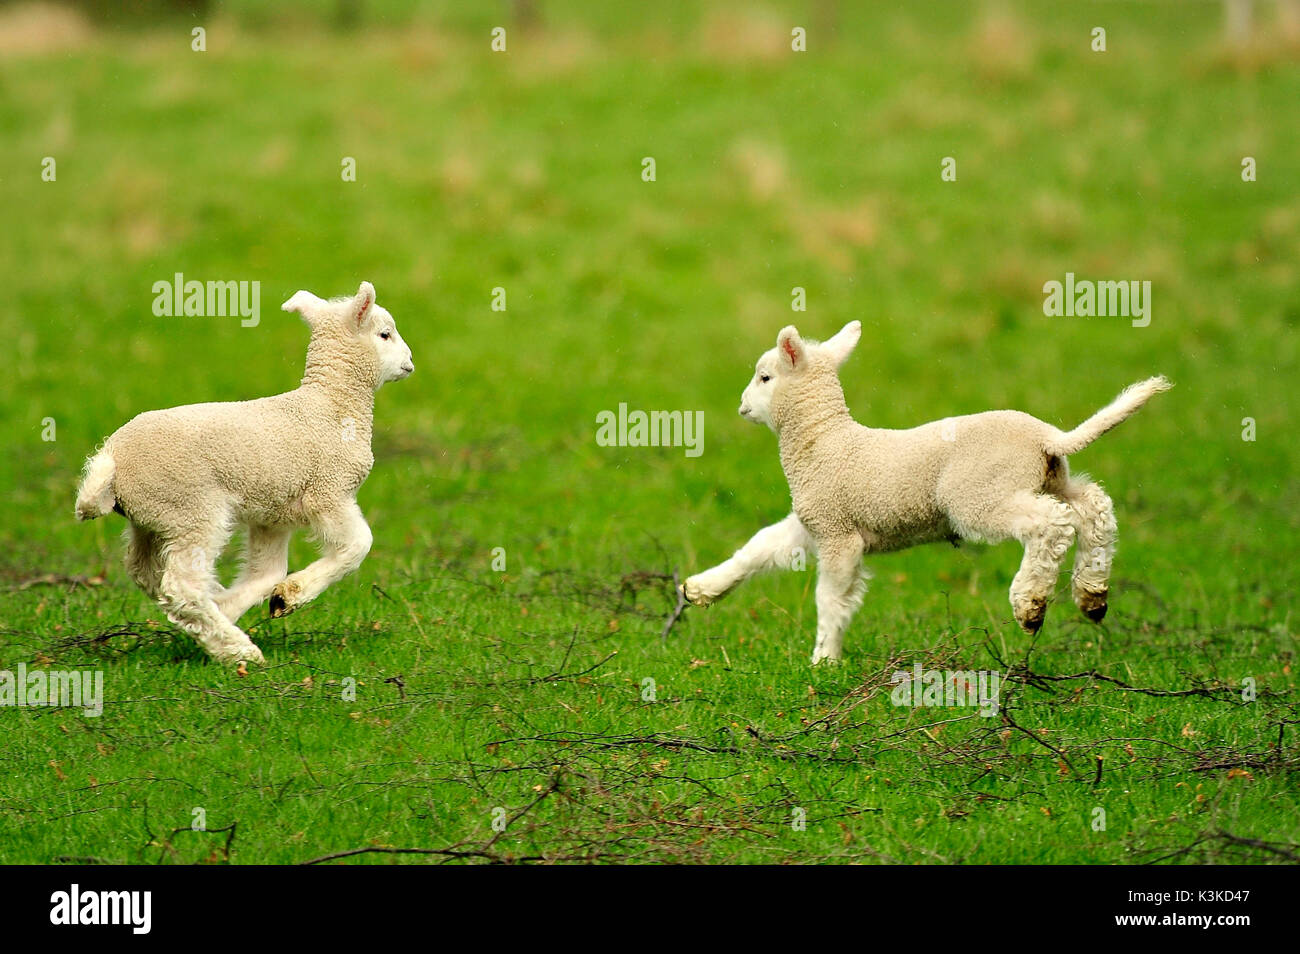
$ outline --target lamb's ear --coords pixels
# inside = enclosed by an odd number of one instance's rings
[[[857,345],[861,335],[862,326],[860,321],[854,320],[845,325],[843,329],[826,342],[824,342],[824,346],[832,358],[837,368],[844,363]]]
[[[375,302],[376,293],[372,284],[364,280],[360,285],[357,294],[350,304],[348,314],[348,327],[353,330],[358,330],[365,320]]]
[[[794,326],[787,326],[778,334],[777,345],[778,358],[783,368],[788,371],[802,368],[806,360],[806,351],[804,343],[797,330]]]
[[[297,312],[309,325],[313,323],[316,317],[327,303],[307,290],[299,290],[281,305],[283,311]]]

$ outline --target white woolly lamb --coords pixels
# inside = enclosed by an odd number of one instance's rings
[[[314,599],[329,585],[356,569],[369,551],[373,539],[354,497],[373,466],[371,439],[375,391],[386,382],[404,378],[414,371],[410,352],[387,310],[375,304],[374,286],[364,281],[354,297],[327,301],[300,290],[281,307],[300,314],[311,330],[302,385],[293,391],[251,401],[199,404],[142,413],[111,435],[87,463],[76,501],[76,518],[86,521],[116,510],[130,521],[126,564],[131,577],[214,658],[224,662],[263,662],[262,653],[235,623],[242,614],[269,595],[271,616],[282,616]],[[215,572],[216,560],[239,523],[249,528],[243,568],[228,590],[221,587]],[[310,527],[321,542],[322,556],[302,570],[286,576],[289,538],[295,528]]]
[[[1024,558],[1009,590],[1016,622],[1031,634],[1040,628],[1065,554],[1078,536],[1072,583],[1073,600],[1088,618],[1099,622],[1107,611],[1108,583],[1117,534],[1112,502],[1099,485],[1082,475],[1070,477],[1066,456],[1080,450],[1141,408],[1152,395],[1172,387],[1164,377],[1154,377],[1128,387],[1117,399],[1072,431],[1064,432],[1020,411],[1002,410],[945,419],[907,430],[871,429],[853,421],[846,405],[837,370],[858,343],[862,325],[854,320],[825,344],[803,339],[792,325],[781,330],[775,347],[758,359],[755,376],[743,393],[740,414],[751,422],[767,424],[778,436],[782,466],[791,489],[793,514],[758,533],[726,562],[686,579],[682,595],[693,604],[708,605],[760,570],[797,566],[799,555],[815,551],[820,566],[816,590],[818,625],[812,663],[841,658],[843,635],[865,592],[864,553],[891,551],[938,540],[996,542],[1014,537],[1025,546]]]

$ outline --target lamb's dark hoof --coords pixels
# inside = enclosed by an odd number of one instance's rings
[[[277,584],[272,590],[269,601],[270,617],[275,618],[286,616],[301,605],[301,587],[296,581],[286,580]]]
[[[1016,616],[1017,622],[1025,632],[1032,635],[1038,632],[1044,621],[1047,605],[1045,599],[1032,599]]]
[[[1104,603],[1097,607],[1084,610],[1085,616],[1094,623],[1100,623],[1106,616],[1108,608],[1107,604]]]
[[[1079,594],[1076,601],[1079,608],[1084,615],[1094,623],[1100,623],[1106,615],[1108,608],[1108,590],[1097,593],[1086,592]]]

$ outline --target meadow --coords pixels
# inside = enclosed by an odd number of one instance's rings
[[[1263,863],[1300,860],[1295,590],[1300,587],[1295,383],[1300,375],[1300,42],[1267,19],[1245,45],[1224,42],[1218,3],[1133,3],[601,5],[542,0],[538,23],[516,26],[496,4],[372,4],[352,27],[333,24],[330,3],[217,4],[195,53],[188,19],[108,24],[55,6],[0,7],[1,382],[0,665],[104,672],[105,711],[0,707],[0,863],[592,862]],[[1131,382],[1162,372],[1177,386],[1070,462],[1103,482],[1115,500],[1121,535],[1108,618],[1093,626],[1070,605],[1067,573],[1037,637],[1017,629],[1006,598],[1019,546],[931,546],[869,559],[874,578],[838,666],[811,667],[815,569],[756,579],[708,611],[689,606],[664,635],[679,578],[716,563],[790,506],[773,436],[735,413],[754,361],[786,323],[825,338],[856,317],[865,334],[841,378],[856,418],[886,428],[1006,406],[1073,428]],[[299,383],[308,329],[277,306],[297,289],[345,295],[369,279],[413,350],[416,374],[378,392],[373,471],[358,497],[376,540],[361,570],[284,620],[256,607],[241,620],[269,663],[242,673],[212,664],[125,576],[119,516],[79,525],[71,510],[81,464],[107,434],[144,409],[278,393]],[[1000,712],[892,705],[890,675],[915,666],[1004,673]],[[1152,321],[1044,315],[1043,284],[1066,276],[1152,282]],[[261,282],[261,319],[154,316],[152,286],[175,276]],[[600,446],[597,417],[620,407],[703,411],[703,449]],[[792,26],[807,27],[807,52],[791,51]],[[496,25],[507,26],[507,51],[489,49]],[[291,567],[315,557],[299,537]]]

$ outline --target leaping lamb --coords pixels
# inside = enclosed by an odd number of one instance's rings
[[[264,662],[262,652],[235,623],[247,610],[269,596],[271,616],[283,616],[316,598],[324,589],[358,567],[371,548],[372,536],[354,497],[373,466],[371,440],[375,392],[386,382],[403,379],[413,372],[412,356],[388,311],[376,304],[374,286],[363,281],[354,297],[326,301],[300,290],[281,307],[298,312],[311,330],[302,385],[292,391],[251,401],[197,404],[142,413],[113,433],[87,462],[75,505],[76,518],[87,521],[116,510],[129,520],[126,566],[133,580],[162,605],[169,619],[192,635],[208,654],[221,662]],[[238,524],[248,528],[244,566],[229,589],[221,587],[214,565]],[[288,575],[288,545],[292,531],[309,527],[320,540],[321,557],[302,570]]]
[[[792,494],[793,514],[759,532],[726,562],[686,579],[682,595],[694,604],[707,606],[759,571],[800,565],[799,555],[815,551],[819,567],[816,595],[818,622],[812,663],[841,658],[844,633],[866,590],[863,554],[890,551],[945,539],[993,542],[1014,538],[1025,546],[1024,558],[1009,591],[1018,625],[1031,634],[1040,628],[1065,555],[1077,536],[1072,585],[1073,601],[1088,618],[1098,623],[1107,611],[1109,577],[1118,532],[1111,500],[1097,483],[1069,473],[1067,456],[1082,449],[1141,408],[1151,396],[1172,386],[1162,375],[1134,384],[1073,431],[1064,432],[1027,414],[1009,409],[955,417],[904,430],[868,428],[851,419],[837,372],[859,341],[862,324],[854,320],[826,343],[802,339],[793,325],[779,332],[776,347],[759,357],[754,377],[743,393],[739,413],[747,420],[768,425],[778,436],[781,463]]]

